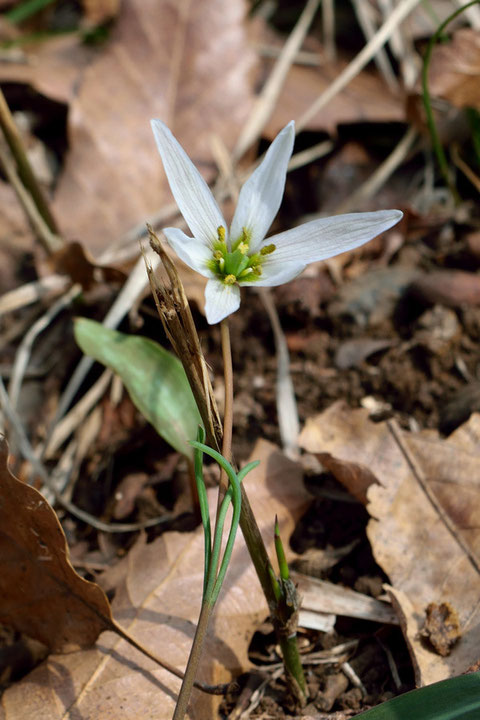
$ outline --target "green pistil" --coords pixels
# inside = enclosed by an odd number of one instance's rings
[[[262,274],[262,264],[266,256],[274,252],[276,248],[273,243],[262,247],[261,251],[248,255],[252,234],[247,228],[242,228],[242,234],[236,241],[232,242],[230,251],[227,245],[225,228],[221,225],[217,230],[217,238],[213,244],[212,258],[207,264],[208,268],[226,285],[232,285],[239,281],[246,282],[253,282],[259,279]]]

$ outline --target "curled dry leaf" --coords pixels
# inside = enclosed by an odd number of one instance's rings
[[[4,693],[1,706],[9,720],[78,718],[148,720],[171,720],[180,681],[149,661],[112,633],[104,633],[94,649],[49,659],[21,682],[15,684]],[[111,568],[117,583],[113,607],[116,619],[131,636],[181,669],[185,667],[198,617],[203,581],[203,534],[200,528],[193,533],[168,532],[150,544],[143,538],[134,546],[120,567]],[[224,682],[249,667],[247,652],[252,633],[269,613],[243,539],[239,533],[223,588],[209,628],[198,680],[210,683]],[[268,443],[260,441],[251,456],[262,462],[245,480],[247,491],[268,550],[273,552],[273,523],[277,513],[283,538],[288,538],[299,515],[305,510],[308,498],[302,484],[300,467]],[[190,715],[192,720],[215,717],[217,698],[193,691]],[[210,505],[213,513],[216,505],[215,494],[210,492]]]
[[[54,511],[38,491],[16,479],[7,468],[8,447],[5,439],[0,439],[0,556],[2,560],[2,571],[0,575],[0,621],[33,638],[42,642],[55,652],[65,652],[91,646],[106,627],[111,615],[108,600],[99,586],[80,577],[70,564],[65,536]]]
[[[367,531],[376,560],[390,578],[393,588],[391,592],[398,605],[402,625],[413,659],[418,684],[428,684],[462,673],[477,660],[480,641],[480,565],[477,559],[480,542],[478,499],[480,480],[480,416],[475,415],[446,441],[426,432],[415,435],[401,432],[394,423],[371,423],[365,410],[351,410],[342,403],[337,403],[322,414],[309,420],[300,437],[301,446],[312,452],[330,453],[336,461],[329,466],[336,478],[358,497],[364,492],[366,475],[357,473],[358,466],[366,467],[374,480],[367,490],[367,508],[371,517]],[[448,657],[441,657],[425,645],[420,636],[427,608],[431,602],[439,604],[448,602],[458,615],[462,636]]]

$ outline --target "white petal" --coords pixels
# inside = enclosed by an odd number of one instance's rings
[[[219,322],[229,315],[236,311],[240,305],[240,288],[236,285],[227,285],[216,279],[212,279],[207,282],[205,293],[205,297],[206,301],[205,308],[206,317],[209,324],[214,324]]]
[[[299,226],[280,234],[268,238],[268,243],[272,243],[277,247],[271,255],[266,256],[262,268],[267,275],[271,276],[287,264],[298,265],[302,263],[306,265],[312,262],[322,260],[356,248],[362,245],[393,226],[402,218],[403,213],[398,210],[386,210],[382,211],[347,214],[318,219]]]
[[[207,184],[193,164],[188,156],[165,124],[159,120],[152,120],[151,125],[169,184],[177,204],[193,235],[205,244],[210,246],[217,237],[217,230],[219,226],[227,227],[223,216]]]
[[[207,277],[213,277],[213,274],[207,266],[207,262],[212,259],[211,250],[198,239],[189,237],[178,228],[165,228],[163,231],[169,244],[175,251],[182,261],[194,270]]]
[[[281,263],[267,263],[266,261],[262,267],[262,274],[259,279],[252,282],[240,282],[240,286],[257,286],[261,287],[281,285],[290,281],[297,277],[305,268],[306,264],[296,264],[280,262]]]
[[[295,134],[293,121],[280,132],[270,146],[263,161],[244,184],[240,192],[238,204],[232,223],[230,236],[233,241],[239,238],[244,227],[252,233],[251,240],[251,250],[255,251],[265,236],[273,221],[280,206],[284,190],[287,167],[293,148]]]

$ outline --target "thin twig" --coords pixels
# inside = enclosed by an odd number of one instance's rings
[[[5,138],[16,161],[20,177],[23,185],[28,191],[38,212],[50,231],[52,237],[56,237],[57,229],[54,218],[49,208],[41,188],[38,183],[27,156],[22,139],[19,133],[3,93],[0,88],[0,126],[3,132]]]
[[[9,152],[2,138],[0,141],[0,163],[9,182],[16,193],[19,201],[22,206],[27,217],[31,224],[36,235],[46,251],[50,255],[60,249],[63,245],[63,240],[52,231],[39,210],[32,197],[24,185],[16,170],[14,162],[9,156]],[[1,96],[0,98],[0,107],[1,105]]]

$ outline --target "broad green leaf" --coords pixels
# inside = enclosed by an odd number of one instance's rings
[[[480,672],[473,673],[439,682],[404,694],[356,716],[364,720],[480,720]]]
[[[155,428],[160,436],[175,449],[189,458],[193,458],[193,449],[189,444],[189,440],[195,440],[201,420],[196,403],[181,363],[177,358],[158,344],[147,338],[139,336],[131,336],[105,327],[101,324],[85,318],[76,318],[74,329],[76,341],[85,354],[92,357],[118,374],[126,387],[134,404],[142,414]]]

